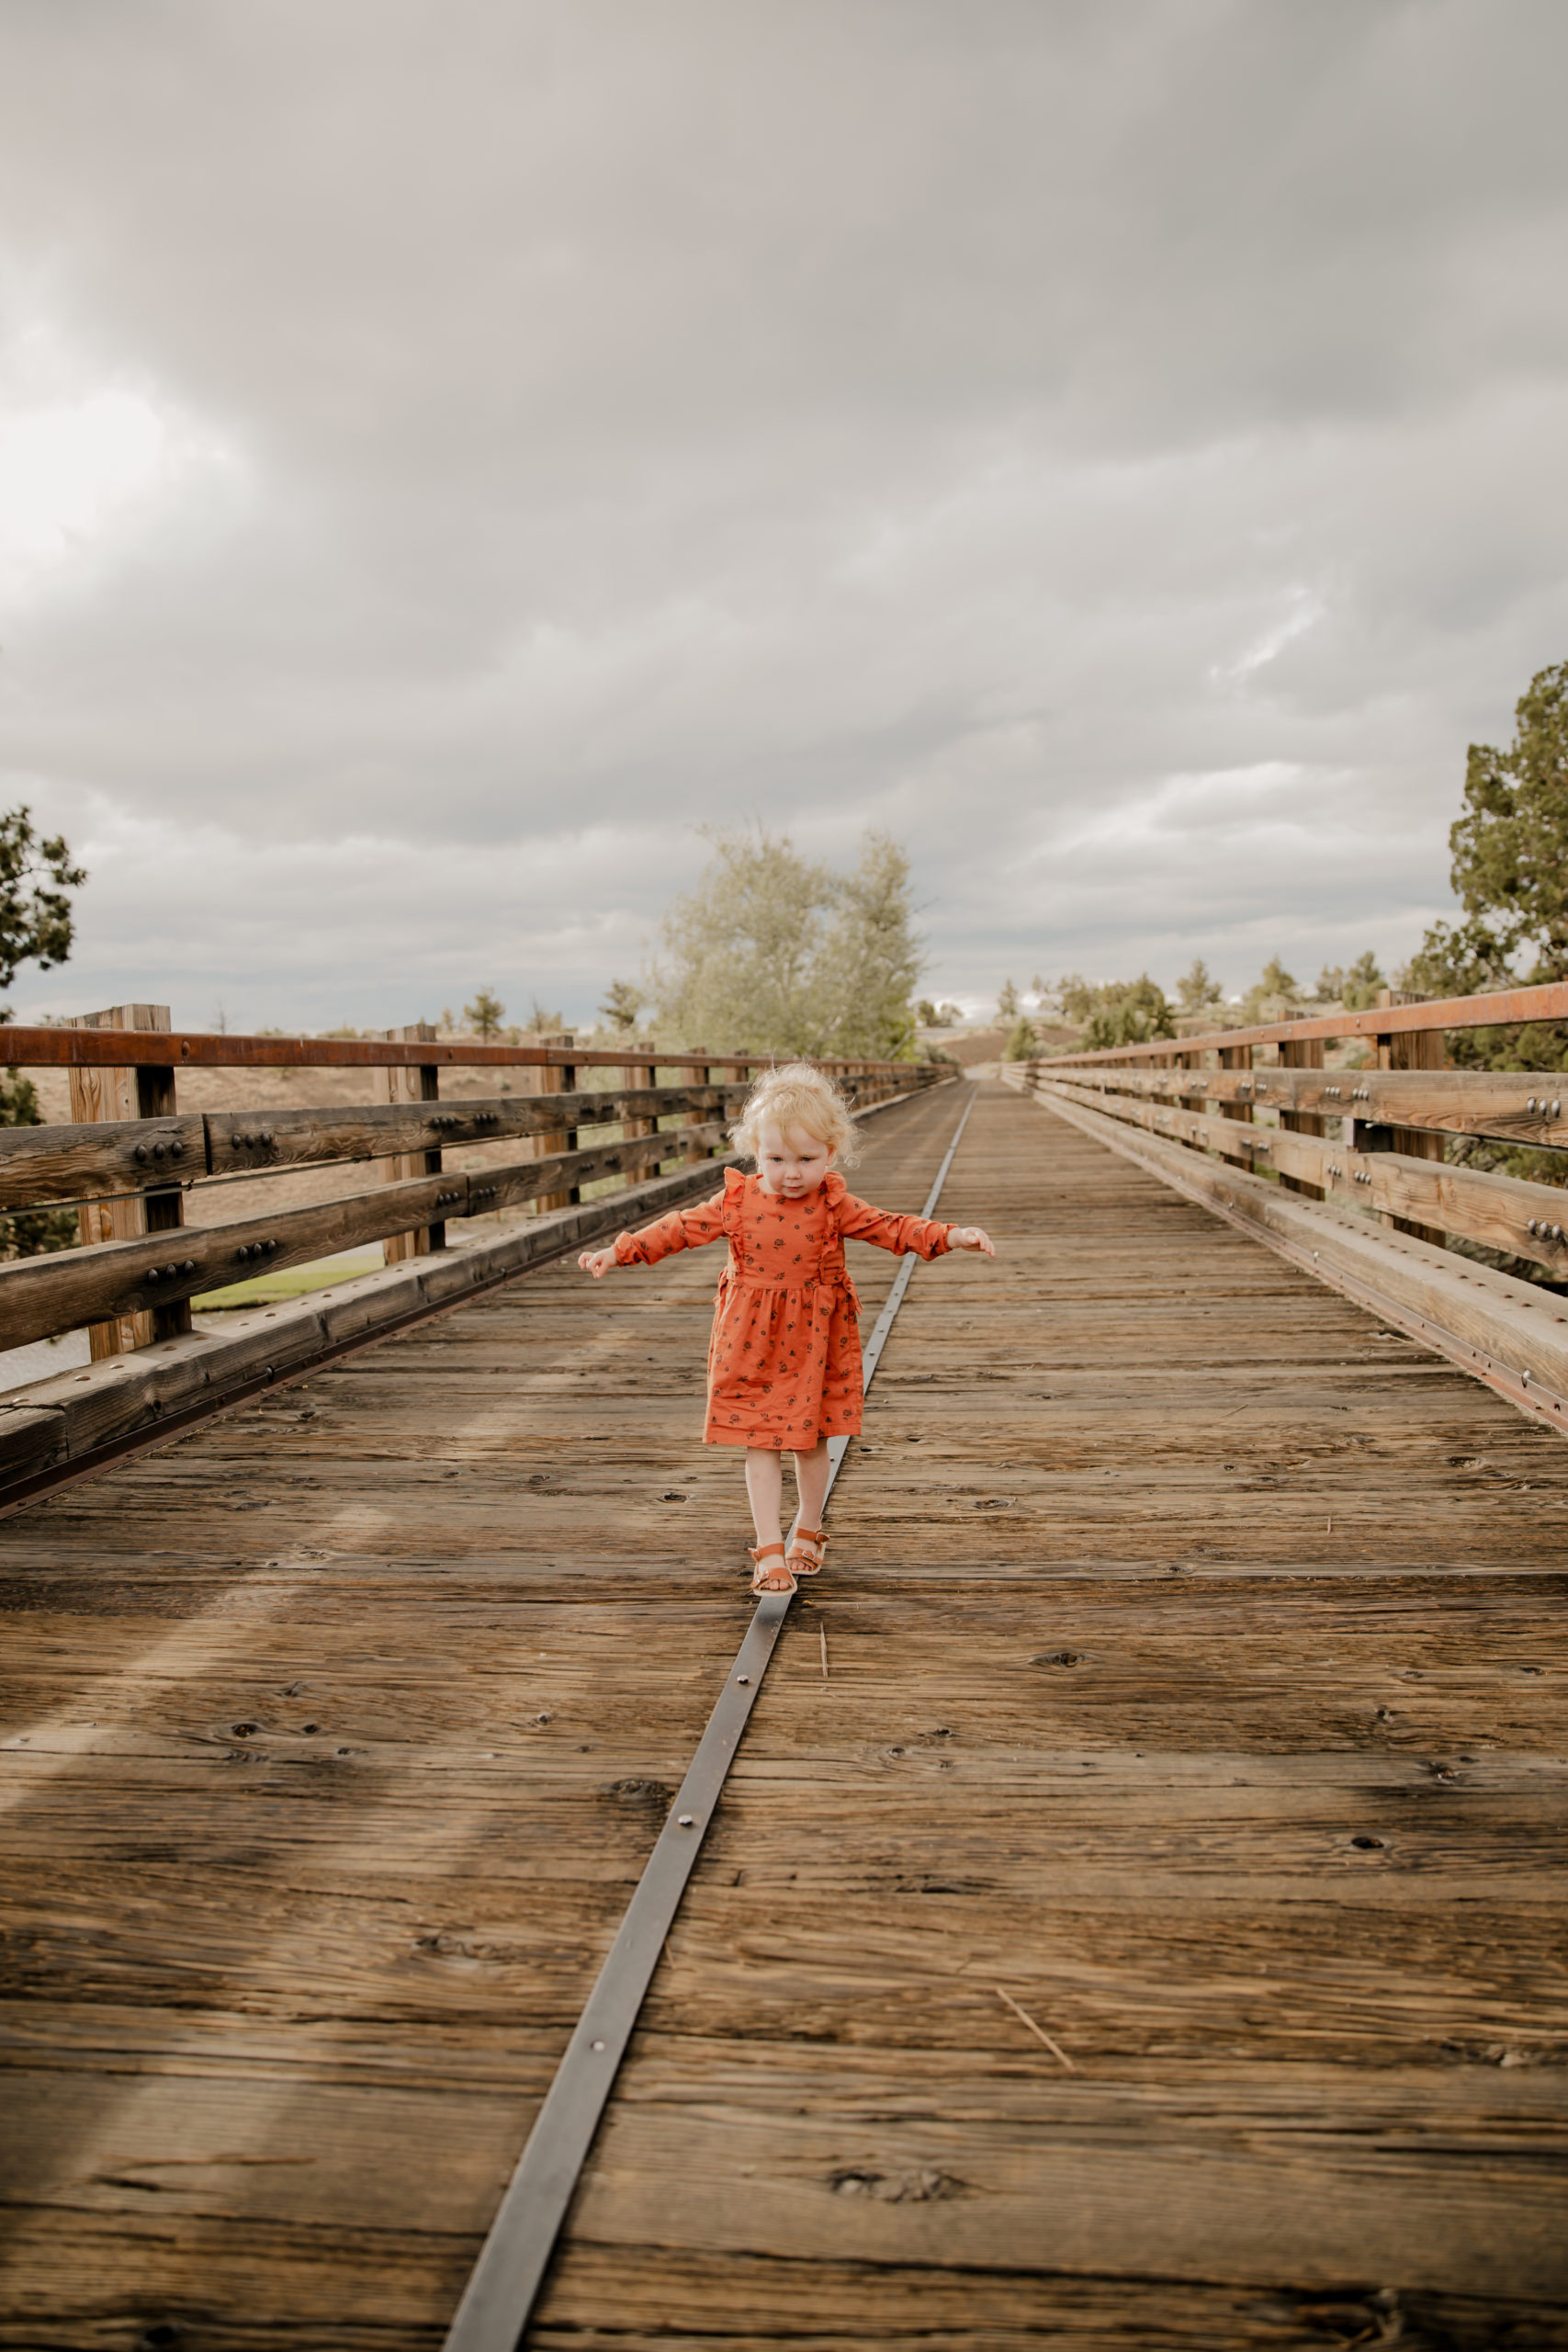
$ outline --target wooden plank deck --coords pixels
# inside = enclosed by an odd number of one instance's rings
[[[1339,2340],[1465,2348],[1568,2345],[1562,1619],[1568,1556],[1568,1453],[1551,1434],[1024,1100],[985,1088],[942,1211],[990,1225],[1005,1254],[919,1269],[833,1504],[831,1569],[793,1612],[529,2338],[541,2346],[1318,2346]],[[0,1524],[6,1639],[0,1781],[6,1989],[0,2189],[8,2203],[0,2346],[237,2352],[434,2348],[501,2187],[746,1622],[739,1465],[695,1442],[711,1258],[590,1288],[566,1269],[535,1276]],[[874,1123],[863,1189],[889,1206],[918,1206],[959,1107],[939,1093]],[[861,1250],[854,1270],[873,1313],[894,1265]],[[997,1996],[1001,1986],[1061,2045],[1069,2073]]]

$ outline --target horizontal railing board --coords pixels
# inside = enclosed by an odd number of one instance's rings
[[[536,1135],[574,1126],[607,1125],[739,1106],[749,1089],[692,1086],[418,1103],[215,1113],[132,1121],[0,1130],[0,1208],[148,1189],[149,1183],[188,1182],[202,1176],[259,1175],[293,1167],[378,1159]]]
[[[626,1048],[589,1037],[566,1048],[427,1040],[339,1039],[17,1025],[5,1028],[4,1058],[14,1067],[403,1068],[408,1067],[677,1069],[696,1066],[750,1070],[766,1068],[772,1055],[710,1052],[701,1047]],[[829,1056],[818,1066],[831,1073],[886,1073],[898,1076],[923,1067]]]
[[[1568,1078],[1556,1074],[1263,1068],[1252,1071],[1220,1069],[1100,1070],[1052,1061],[1027,1065],[1039,1079],[1062,1078],[1109,1093],[1179,1102],[1237,1102],[1373,1124],[1404,1125],[1458,1135],[1484,1136],[1531,1147],[1568,1148]]]
[[[1177,1054],[1307,1040],[1378,1036],[1452,1028],[1519,1025],[1538,1022],[1568,1022],[1568,982],[1556,982],[1504,991],[1299,1018],[1293,1020],[1053,1057],[1052,1067],[1124,1064]]]
[[[186,1184],[204,1176],[259,1175],[291,1167],[391,1157],[553,1132],[564,1127],[614,1125],[711,1110],[732,1113],[744,1102],[750,1087],[738,1083],[725,1086],[688,1085],[379,1105],[224,1112],[144,1120],[0,1129],[0,1210],[142,1191],[172,1180]],[[850,1090],[854,1099],[874,1101],[891,1081],[872,1080]]]
[[[465,1298],[492,1284],[613,1235],[628,1216],[640,1223],[699,1195],[736,1159],[731,1156],[606,1199],[541,1217],[523,1227],[334,1285],[328,1293],[256,1312],[219,1331],[202,1329],[87,1368],[56,1374],[0,1400],[0,1504],[14,1501],[62,1468],[91,1466],[109,1450],[204,1416],[247,1392]]]
[[[1060,1094],[1104,1115],[1192,1148],[1319,1185],[1329,1197],[1411,1220],[1531,1261],[1568,1276],[1568,1245],[1540,1227],[1561,1229],[1568,1215],[1568,1193],[1558,1188],[1386,1151],[1366,1151],[1284,1129],[1245,1125],[1197,1112],[1110,1096],[1056,1079],[1040,1079],[1030,1089],[1037,1094]]]
[[[209,1171],[205,1123],[199,1114],[85,1125],[62,1125],[0,1128],[0,1210],[117,1193],[143,1192],[152,1185],[183,1184]]]
[[[231,1113],[207,1115],[211,1172],[265,1172],[271,1168],[388,1157],[547,1134],[569,1127],[607,1125],[705,1111],[726,1113],[739,1107],[750,1089],[741,1083],[731,1087],[697,1086],[571,1092],[348,1108],[341,1112]]]
[[[213,1227],[186,1227],[130,1240],[107,1243],[0,1264],[0,1348],[20,1346],[80,1326],[185,1300],[269,1271],[310,1262],[391,1235],[497,1209],[723,1145],[723,1124],[711,1124],[470,1173],[444,1171],[294,1209],[282,1209]]]
[[[243,1398],[347,1349],[361,1346],[581,1247],[602,1244],[624,1226],[637,1227],[716,1188],[741,1156],[729,1154],[493,1235],[468,1237],[447,1250],[335,1283],[305,1298],[255,1310],[220,1329],[206,1329],[76,1371],[57,1374],[0,1397],[0,1508],[10,1508],[141,1446],[152,1444]],[[865,1107],[863,1117],[893,1109],[931,1082],[922,1079],[905,1092]],[[958,1073],[942,1071],[938,1082],[950,1082]]]
[[[1429,1343],[1553,1427],[1568,1431],[1568,1302],[1517,1278],[1453,1256],[1437,1247],[1371,1223],[1334,1203],[1313,1203],[1241,1170],[1115,1119],[1066,1094],[1036,1093],[1043,1107],[1133,1160],[1187,1197],[1213,1209],[1297,1263]]]

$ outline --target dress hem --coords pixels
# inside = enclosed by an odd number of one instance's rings
[[[862,1421],[858,1419],[852,1424],[820,1429],[815,1437],[805,1442],[766,1431],[726,1430],[705,1430],[703,1443],[709,1445],[740,1446],[775,1451],[809,1452],[823,1440],[841,1435],[862,1435]]]

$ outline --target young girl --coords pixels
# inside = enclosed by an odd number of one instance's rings
[[[850,1194],[834,1163],[854,1159],[852,1123],[844,1101],[827,1076],[807,1063],[771,1069],[755,1083],[730,1136],[738,1148],[755,1156],[757,1174],[726,1170],[723,1191],[701,1204],[670,1214],[635,1234],[624,1230],[610,1249],[581,1253],[579,1263],[597,1281],[617,1265],[655,1262],[672,1252],[727,1238],[729,1255],[718,1288],[708,1355],[708,1407],[704,1442],[747,1447],[746,1485],[757,1534],[751,1589],[757,1594],[795,1593],[797,1575],[816,1575],[822,1566],[827,1539],[819,1528],[829,1479],[829,1437],[862,1430],[863,1386],[858,1299],[845,1266],[843,1238],[858,1238],[901,1255],[912,1250],[927,1261],[955,1248],[996,1254],[983,1230],[881,1212]],[[781,1536],[782,1461],[784,1449],[795,1453],[800,1521],[788,1557]]]

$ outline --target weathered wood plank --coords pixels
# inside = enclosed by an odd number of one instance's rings
[[[611,1145],[469,1174],[455,1170],[389,1183],[378,1190],[209,1227],[186,1228],[175,1246],[155,1236],[0,1265],[0,1344],[14,1346],[104,1317],[125,1316],[200,1295],[241,1279],[260,1261],[271,1268],[307,1263],[373,1240],[543,1196],[556,1199],[566,1178],[577,1182],[634,1174],[660,1161],[667,1148],[660,1138]],[[715,1145],[722,1139],[722,1128],[712,1125],[702,1131]]]
[[[1435,1229],[1473,1239],[1561,1272],[1568,1272],[1568,1238],[1564,1238],[1568,1195],[1561,1188],[1388,1151],[1371,1150],[1255,1125],[1238,1134],[1230,1114],[1218,1120],[1190,1110],[1168,1110],[1111,1095],[1090,1093],[1075,1083],[1041,1077],[1032,1090],[1043,1100],[1055,1093],[1150,1133],[1280,1173],[1314,1188],[1319,1197],[1347,1200],[1386,1215],[1390,1221],[1427,1240]]]
[[[1568,1148],[1564,1088],[1554,1074],[1498,1073],[1432,1069],[1331,1069],[1310,1067],[1195,1069],[1184,1054],[1181,1069],[1146,1069],[1120,1065],[1102,1069],[1043,1062],[1027,1066],[1032,1077],[1055,1077],[1096,1094],[1122,1095],[1145,1101],[1266,1104],[1285,1113],[1337,1118],[1350,1116],[1371,1123],[1495,1137],[1537,1147]],[[1322,1051],[1318,1041],[1306,1041],[1292,1052]]]
[[[1306,2346],[1374,2333],[1464,2348],[1568,2343],[1562,2281],[1563,1759],[1558,1590],[1568,1573],[1568,1454],[1497,1398],[1031,1102],[987,1090],[942,1207],[993,1228],[1003,1254],[919,1269],[834,1505],[829,1574],[798,1602],[670,1950],[532,2342],[792,2346]],[[408,2352],[437,2343],[483,2225],[747,1616],[739,1464],[696,1444],[715,1251],[592,1287],[563,1266],[271,1396],[0,1526],[0,1601],[10,1609],[0,1691],[6,2098],[28,2122],[9,2245],[13,2341],[96,2352],[168,2326],[213,2347]],[[924,1099],[873,1126],[861,1190],[917,1207],[957,1105]],[[995,1996],[1004,1984],[1075,2058],[1069,2077]],[[874,1313],[894,1261],[857,1250],[854,1275]]]
[[[276,1169],[408,1155],[540,1134],[568,1114],[583,1124],[618,1123],[681,1112],[725,1113],[744,1098],[745,1087],[629,1088],[555,1098],[547,1112],[537,1100],[502,1096],[428,1108],[414,1099],[344,1109],[220,1113],[63,1126],[0,1129],[0,1209],[109,1191],[138,1192],[164,1171],[185,1184],[204,1175],[256,1174]]]
[[[150,1117],[171,1118],[175,1111],[175,1083],[171,1069],[153,1067],[72,1068],[68,1082],[73,1119],[85,1125],[105,1121],[118,1126],[130,1120]],[[177,1186],[164,1185],[130,1198],[88,1201],[78,1211],[79,1230],[85,1246],[128,1239],[147,1233],[170,1231],[183,1224],[183,1195]],[[189,1329],[188,1305],[161,1301],[114,1310],[88,1324],[90,1356],[95,1363]],[[96,1032],[167,1033],[171,1025],[168,1007],[140,1003],[118,1006],[73,1019],[68,1026]],[[161,1154],[155,1145],[149,1156],[154,1164]]]
[[[204,1121],[199,1114],[177,1114],[169,1118],[111,1120],[97,1124],[0,1129],[0,1209],[81,1198],[100,1192],[141,1192],[154,1176],[165,1172],[183,1182],[207,1170]]]
[[[380,1073],[389,1105],[433,1104],[439,1099],[439,1070],[434,1065],[391,1067]],[[446,1220],[388,1234],[382,1240],[383,1261],[389,1266],[445,1247]],[[441,1174],[444,1166],[441,1149],[429,1148],[393,1155],[384,1165],[384,1181],[397,1182]],[[388,1034],[409,1041],[434,1042],[435,1034],[432,1024],[419,1023]]]

